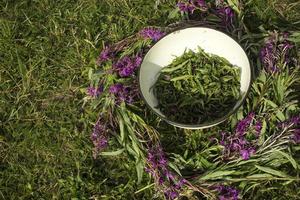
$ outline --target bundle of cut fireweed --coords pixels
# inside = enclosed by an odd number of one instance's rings
[[[186,51],[180,56],[175,58],[172,63],[162,69],[155,84],[152,87],[154,94],[158,101],[157,108],[165,115],[167,119],[180,123],[189,124],[193,124],[208,123],[225,116],[235,105],[241,96],[240,87],[240,67],[233,65],[226,59],[216,55],[206,53],[202,48],[198,47],[197,53],[191,50]]]

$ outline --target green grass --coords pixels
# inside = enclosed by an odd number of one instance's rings
[[[131,194],[138,189],[135,184],[135,170],[131,162],[126,167],[120,161],[128,158],[104,158],[97,161],[92,160],[91,145],[89,137],[92,125],[88,122],[93,122],[96,114],[92,113],[86,113],[82,108],[82,99],[84,95],[80,90],[88,85],[86,70],[90,67],[95,67],[95,60],[104,42],[115,42],[137,31],[142,27],[149,25],[161,25],[165,22],[161,19],[169,13],[165,10],[153,12],[154,2],[146,1],[142,4],[138,1],[98,1],[94,0],[66,1],[13,1],[7,0],[0,3],[1,12],[0,19],[0,120],[0,199],[69,199],[73,198],[84,199],[94,198],[103,199],[135,198],[140,199],[138,195]]]
[[[167,17],[174,6],[175,1],[167,0],[156,10],[154,8],[157,1],[143,0],[70,0],[66,1],[38,0],[3,0],[0,4],[0,139],[0,199],[133,199],[150,199],[153,195],[153,191],[149,189],[145,192],[133,194],[143,186],[137,185],[134,163],[127,158],[122,156],[112,158],[106,157],[96,160],[92,159],[92,145],[89,137],[92,125],[96,118],[96,114],[82,108],[84,94],[80,90],[88,86],[87,71],[90,67],[94,68],[96,59],[99,51],[106,42],[111,43],[116,42],[136,32],[141,28],[150,25],[161,26],[166,25]],[[145,186],[149,180],[145,177]]]

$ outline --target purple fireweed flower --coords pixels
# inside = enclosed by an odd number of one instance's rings
[[[278,124],[277,127],[282,129],[285,128],[290,127],[294,127],[300,125],[300,116],[294,116],[289,119]]]
[[[175,188],[178,190],[182,188],[187,182],[187,180],[185,179],[181,179],[175,184]]]
[[[164,193],[166,198],[169,199],[174,199],[178,197],[181,190],[187,182],[186,180],[179,177],[173,173],[168,169],[168,161],[163,150],[162,149],[160,145],[156,145],[148,149],[147,162],[148,167],[145,168],[145,171],[151,175],[154,179],[155,182],[157,186],[157,189]]]
[[[167,180],[172,181],[176,180],[175,179],[175,177],[172,172],[168,171],[167,172],[166,170],[165,175],[167,179]]]
[[[221,19],[222,19],[224,24],[227,26],[231,25],[233,22],[234,16],[234,12],[231,7],[222,7],[217,9],[217,13]]]
[[[280,36],[279,39],[275,39],[278,38],[274,35],[270,36],[266,41],[264,45],[260,51],[260,59],[266,71],[270,73],[276,73],[280,72],[280,66],[289,64],[292,60],[293,60],[291,55],[290,54],[290,50],[294,47],[291,43],[291,42],[287,40],[288,34],[289,33],[283,33],[281,38]]]
[[[166,34],[158,29],[152,28],[145,28],[141,30],[139,34],[145,39],[150,39],[154,41],[158,41],[159,39],[165,35]]]
[[[195,0],[194,3],[196,5],[199,7],[203,7],[203,8],[207,7],[205,0]]]
[[[300,142],[300,129],[297,129],[293,131],[293,133],[292,140],[297,144],[299,144]]]
[[[111,48],[106,46],[100,53],[99,57],[98,55],[97,64],[99,65],[103,62],[105,62],[111,59],[112,58],[114,53],[112,52]]]
[[[94,126],[93,131],[91,135],[91,139],[93,143],[94,147],[93,153],[93,157],[96,158],[97,154],[108,146],[108,141],[107,132],[106,128],[107,130],[106,124],[105,124],[100,120],[102,119],[98,119],[98,120]]]
[[[122,91],[124,87],[122,84],[118,83],[113,85],[109,88],[109,92],[113,94],[116,94]]]
[[[288,133],[290,133],[290,138],[291,142],[298,144],[300,143],[300,116],[294,116],[285,121],[281,122],[277,125],[277,128],[282,130],[285,129],[289,129]]]
[[[207,5],[205,1],[206,0],[189,0],[185,2],[183,1],[181,1],[177,3],[177,6],[181,12],[184,12],[193,14],[193,13],[197,8],[202,10],[206,10],[207,9]]]
[[[127,77],[132,75],[140,65],[142,60],[142,58],[138,55],[134,57],[132,57],[126,56],[122,58],[116,63],[113,66],[113,70],[119,74],[119,76],[123,77]]]
[[[181,2],[177,3],[177,6],[181,12],[188,12],[193,13],[195,9],[195,6],[193,4],[189,3],[188,3]]]
[[[251,149],[253,148],[249,149],[244,149],[240,151],[241,156],[243,160],[248,160],[249,159],[251,155],[255,153],[255,149]]]
[[[179,196],[178,192],[170,190],[168,190],[163,193],[165,193],[165,197],[168,199],[174,199],[178,197]]]
[[[277,60],[274,55],[276,54],[276,48],[272,41],[268,41],[265,46],[261,49],[260,54],[260,58],[265,67],[268,72],[273,73],[279,72],[279,68],[276,65]]]
[[[221,132],[221,138],[219,144],[223,146],[224,147],[223,151],[223,155],[225,159],[232,158],[232,156],[236,156],[239,155],[242,159],[246,160],[250,158],[251,155],[255,154],[255,148],[258,144],[256,143],[261,131],[262,125],[260,121],[256,121],[256,123],[252,122],[255,121],[255,115],[252,111],[243,119],[239,121],[237,125],[234,133],[230,134],[225,132]],[[246,139],[248,138],[253,138],[251,139]]]
[[[236,189],[232,187],[228,186],[220,185],[221,186],[217,186],[216,189],[218,190],[219,194],[219,200],[238,200],[239,191]]]
[[[132,86],[124,86],[123,84],[119,83],[118,83],[111,86],[110,85],[109,92],[116,98],[116,102],[119,103],[123,102],[123,101],[130,104],[134,102],[135,100],[139,99],[139,94],[138,89]]]
[[[92,97],[96,97],[100,95],[103,91],[103,87],[101,86],[97,87],[99,88],[91,87],[91,86],[87,88],[87,94]]]
[[[295,116],[293,117],[289,120],[291,124],[296,125],[300,125],[300,116]]]
[[[132,73],[133,75],[134,69],[135,68],[128,67],[126,68],[124,68],[119,71],[119,75],[122,77],[127,77],[131,75]]]
[[[252,121],[255,116],[255,115],[252,111],[247,117],[242,120],[239,121],[237,126],[236,129],[236,133],[240,135],[243,135],[247,129],[250,125]]]
[[[257,135],[259,135],[261,133],[262,127],[262,122],[261,121],[257,121],[255,125],[254,124],[254,128],[255,130]]]
[[[288,38],[290,35],[288,32],[284,32],[282,35],[284,39],[288,39]]]
[[[245,149],[244,149],[240,151],[241,155],[244,160],[248,160],[250,158],[250,154],[249,150]]]

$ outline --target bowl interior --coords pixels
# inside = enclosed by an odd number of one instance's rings
[[[164,118],[165,118],[164,114],[159,109],[155,108],[158,102],[154,95],[152,90],[150,89],[157,80],[160,70],[172,62],[176,56],[183,55],[184,51],[190,49],[194,51],[197,51],[198,46],[204,49],[206,52],[218,55],[227,59],[231,63],[241,68],[241,91],[244,96],[251,84],[251,67],[247,55],[240,45],[233,39],[227,35],[219,31],[213,29],[202,27],[194,27],[192,28],[188,28],[173,32],[164,37],[155,44],[147,53],[142,62],[139,74],[139,82],[142,95],[149,106],[159,115]],[[241,104],[237,102],[233,110]],[[176,125],[180,127],[184,127],[184,125],[179,125],[176,123],[172,125]],[[240,101],[244,100],[243,96]]]

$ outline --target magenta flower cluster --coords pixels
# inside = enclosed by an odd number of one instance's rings
[[[300,144],[300,129],[295,129],[293,132],[292,140],[297,144]]]
[[[93,131],[91,135],[91,140],[94,146],[93,155],[94,158],[96,158],[98,153],[100,152],[108,146],[107,125],[103,122],[102,121],[100,117],[94,126]]]
[[[255,120],[255,115],[252,111],[248,116],[238,122],[234,134],[231,134],[227,132],[221,132],[221,136],[220,145],[224,146],[223,154],[225,159],[229,159],[239,154],[242,159],[247,160],[249,159],[251,155],[255,154],[257,145],[256,142],[260,134],[262,128],[262,124],[260,120]]]
[[[149,167],[146,167],[145,171],[150,174],[154,179],[158,189],[162,191],[167,199],[174,199],[178,197],[181,189],[186,185],[187,181],[184,179],[179,177],[173,173],[168,169],[168,161],[161,147],[162,146],[157,145],[148,150],[147,162],[148,166]]]
[[[96,88],[97,87],[93,87],[91,86],[87,88],[87,92],[88,96],[93,97],[98,97],[103,91],[103,86],[100,86]]]
[[[221,7],[217,8],[217,14],[222,20],[224,25],[227,26],[231,25],[233,22],[234,16],[234,12],[232,8],[228,6],[224,6],[226,7]]]
[[[114,54],[114,53],[110,47],[106,46],[100,53],[100,55],[99,55],[96,63],[98,64],[96,65],[100,65],[100,64],[109,60],[113,58]]]
[[[239,191],[236,189],[232,187],[228,186],[220,185],[221,186],[217,186],[216,188],[219,193],[219,197],[218,195],[219,200],[238,200]]]
[[[300,125],[300,116],[294,116],[289,119],[285,121],[278,124],[278,127],[282,129],[284,128],[293,127]]]
[[[139,34],[145,39],[150,39],[156,42],[157,41],[165,35],[166,34],[158,29],[149,27],[150,28],[145,28],[140,31]]]
[[[286,65],[290,63],[292,55],[291,57],[290,53],[293,46],[287,39],[288,35],[287,33],[286,33],[281,36],[279,40],[274,35],[268,38],[268,39],[265,43],[260,52],[260,59],[266,71],[270,73],[275,73],[279,72],[282,65]]]
[[[291,129],[292,133],[291,139],[293,143],[300,144],[300,116],[294,116],[289,119],[279,124],[278,127],[282,129],[287,128]]]
[[[139,55],[132,57],[126,56],[117,61],[118,62],[113,65],[113,70],[118,73],[120,77],[128,77],[132,75],[140,65],[142,61],[142,59]]]
[[[115,99],[116,99],[116,103],[127,102],[125,103],[131,104],[139,99],[139,92],[137,88],[133,85],[129,86],[126,86],[120,83],[116,83],[109,88],[109,92],[113,95],[114,95]]]
[[[207,9],[207,5],[205,1],[206,0],[190,0],[186,1],[179,1],[177,4],[177,6],[181,12],[193,13],[197,8],[200,9]]]

